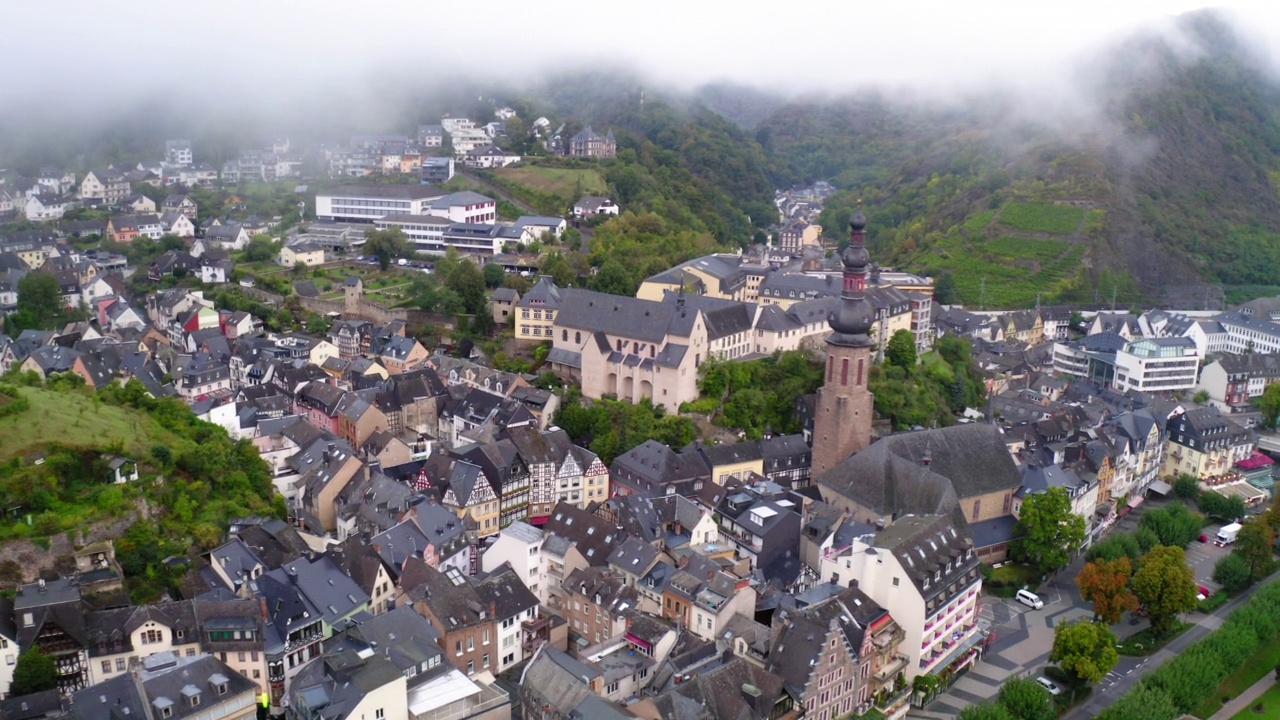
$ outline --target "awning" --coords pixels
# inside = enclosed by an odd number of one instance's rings
[[[1171,485],[1161,480],[1155,480],[1148,488],[1149,491],[1166,497],[1172,489]]]
[[[1130,508],[1135,508],[1139,506],[1144,500],[1144,496],[1135,496],[1130,498],[1126,506]]]

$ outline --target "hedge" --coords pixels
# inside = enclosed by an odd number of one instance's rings
[[[1136,717],[1154,720],[1173,720],[1183,714],[1189,713],[1207,697],[1212,696],[1226,677],[1237,670],[1265,643],[1275,642],[1280,632],[1280,582],[1273,582],[1259,588],[1248,602],[1230,615],[1221,628],[1195,643],[1145,678],[1133,689],[1098,717],[1104,720],[1130,720]],[[1137,708],[1142,708],[1141,714],[1134,714]]]

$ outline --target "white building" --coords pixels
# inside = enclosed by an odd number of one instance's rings
[[[1280,381],[1280,356],[1264,354],[1246,354],[1238,355],[1228,354],[1205,366],[1201,372],[1198,388],[1208,393],[1212,403],[1225,413],[1249,412],[1253,409],[1251,401],[1262,396],[1267,385]]]
[[[359,222],[374,222],[384,217],[402,215],[439,217],[458,223],[494,224],[496,217],[496,202],[491,198],[469,191],[447,193],[435,187],[423,185],[354,185],[339,187],[325,193],[316,194],[316,212],[318,219],[328,221]]]
[[[822,556],[820,577],[846,587],[856,580],[859,589],[889,611],[906,635],[899,648],[910,658],[904,671],[908,680],[918,675],[938,672],[969,655],[980,640],[977,609],[982,582],[978,559],[972,548],[972,539],[958,532],[949,516],[937,515],[918,516],[906,515],[885,529],[856,537],[850,546],[827,549]]]
[[[483,128],[469,127],[471,128],[459,128],[455,130],[449,131],[450,139],[455,155],[465,155],[476,149],[490,144],[493,140]]]
[[[1116,352],[1114,386],[1117,391],[1164,392],[1190,389],[1196,385],[1200,357],[1193,339],[1185,337],[1145,338],[1130,343],[1123,349]]]
[[[1249,352],[1266,354],[1280,352],[1280,325],[1270,319],[1241,313],[1223,313],[1215,318],[1226,334],[1227,338],[1223,351],[1236,354]]]
[[[192,145],[190,140],[168,140],[165,144],[165,160],[169,165],[180,166],[187,166],[193,163]]]
[[[509,564],[526,587],[541,598],[543,589],[542,580],[543,571],[542,546],[544,539],[543,531],[522,521],[516,521],[501,530],[497,538],[484,552],[481,558],[481,568],[486,573],[492,573],[504,564]]]

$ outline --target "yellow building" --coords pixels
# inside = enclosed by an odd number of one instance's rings
[[[752,475],[764,477],[764,462],[761,442],[724,443],[716,445],[705,445],[698,441],[691,447],[686,447],[682,453],[691,450],[710,468],[713,481],[719,485],[724,486],[732,480],[747,482]]]
[[[683,287],[687,293],[722,299],[741,301],[751,301],[749,289],[752,285],[759,286],[759,278],[753,283],[749,280],[749,267],[743,267],[741,255],[714,254],[685,262],[667,271],[646,279],[641,285],[635,297],[660,302],[666,292],[678,292]]]
[[[517,300],[514,306],[515,328],[515,339],[523,341],[540,342],[553,339],[555,319],[561,305],[561,292],[550,276],[541,276],[537,284],[525,295]]]

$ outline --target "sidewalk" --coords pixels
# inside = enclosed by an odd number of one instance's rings
[[[1224,705],[1222,709],[1213,715],[1207,720],[1229,720],[1235,715],[1251,706],[1254,701],[1276,684],[1274,673],[1269,673],[1234,699]]]

